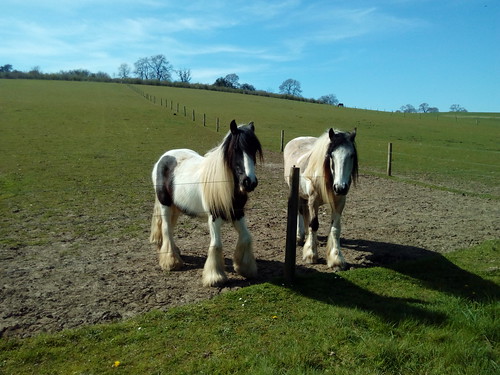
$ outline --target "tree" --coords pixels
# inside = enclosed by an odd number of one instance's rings
[[[415,113],[417,112],[414,106],[410,104],[408,104],[406,105],[401,107],[401,112],[406,113]]]
[[[118,74],[119,78],[124,79],[129,78],[131,70],[130,66],[128,64],[124,63],[123,63],[119,66],[118,70]]]
[[[240,89],[248,91],[256,91],[256,89],[253,85],[246,83],[240,85]]]
[[[436,107],[429,107],[428,112],[429,113],[438,113],[439,111],[440,110]]]
[[[225,79],[230,85],[230,87],[234,88],[238,88],[239,86],[239,77],[237,74],[234,73],[226,75]]]
[[[171,76],[172,66],[169,62],[164,55],[161,54],[153,56],[149,59],[149,66],[151,73],[151,78],[161,81],[171,81]]]
[[[14,67],[10,64],[6,64],[6,65],[0,67],[0,72],[5,72],[7,73],[12,72],[13,68]]]
[[[299,81],[290,78],[290,79],[285,80],[279,87],[279,92],[282,94],[286,94],[296,96],[301,96],[302,91],[301,86]]]
[[[467,110],[459,105],[460,104],[454,104],[450,106],[450,112],[467,112]]]
[[[336,96],[335,94],[330,94],[322,96],[317,100],[320,102],[324,104],[334,105],[338,105],[339,101]]]
[[[191,81],[191,73],[190,69],[187,69],[183,68],[176,71],[176,72],[179,78],[180,83],[181,82],[185,82],[187,83]]]
[[[238,84],[239,78],[237,74],[231,73],[233,74],[229,74],[224,77],[220,77],[215,81],[214,86],[224,87],[231,88],[238,88],[239,86],[239,82]]]
[[[150,74],[149,59],[147,58],[141,58],[134,63],[135,69],[134,73],[138,78],[143,79],[148,79],[150,78]]]
[[[419,108],[419,112],[423,113],[427,113],[429,112],[429,108],[430,108],[429,104],[425,103],[421,103],[423,104],[420,104]]]

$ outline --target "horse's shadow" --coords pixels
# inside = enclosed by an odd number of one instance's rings
[[[342,245],[347,252],[352,249],[368,253],[367,258],[375,265],[390,269],[413,280],[421,287],[468,300],[477,301],[496,299],[500,298],[500,288],[493,282],[486,280],[475,274],[461,268],[440,254],[421,248],[388,243],[363,240],[343,240]],[[378,294],[357,285],[343,277],[341,273],[336,273],[329,271],[322,272],[309,269],[307,273],[301,274],[302,267],[298,266],[296,270],[297,275],[291,287],[302,295],[315,300],[338,306],[362,309],[376,314],[386,321],[393,322],[398,322],[409,317],[432,324],[441,323],[447,319],[447,315],[442,312],[433,311],[426,308],[427,303],[423,297],[408,298],[394,296],[395,292],[391,292],[392,296]],[[389,275],[387,288],[391,291],[390,279]]]
[[[372,265],[387,268],[412,279],[422,287],[469,300],[482,301],[500,297],[500,288],[494,283],[461,268],[440,254],[422,248],[376,241],[342,239],[342,246],[347,255],[350,249],[363,252]],[[411,318],[431,324],[439,324],[447,319],[447,315],[442,312],[433,311],[426,308],[427,303],[423,297],[410,298],[393,296],[398,293],[392,292],[392,296],[378,294],[356,284],[344,277],[342,272],[336,273],[326,268],[325,260],[320,258],[320,264],[324,264],[324,271],[301,264],[296,265],[294,282],[289,287],[306,297],[332,305],[361,309],[375,314],[388,322],[397,322]],[[259,274],[255,279],[244,279],[235,277],[231,259],[226,257],[225,263],[229,278],[223,288],[233,289],[268,282],[281,286],[286,286],[283,278],[284,262],[272,260],[257,259]],[[196,269],[202,267],[204,257],[192,256],[184,254],[185,269]],[[349,264],[348,267],[367,267],[359,264]],[[388,283],[388,291],[392,288]]]

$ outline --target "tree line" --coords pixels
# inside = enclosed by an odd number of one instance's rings
[[[249,83],[240,83],[238,74],[233,73],[217,78],[213,84],[191,83],[191,69],[183,68],[175,69],[164,55],[159,54],[138,59],[134,64],[133,69],[128,63],[123,63],[118,67],[117,78],[113,78],[108,74],[104,72],[93,73],[85,69],[76,69],[54,73],[42,73],[40,67],[36,66],[27,72],[15,70],[11,64],[0,65],[0,78],[14,78],[82,81],[119,82],[133,84],[164,85],[168,86],[233,92],[301,101],[338,106],[343,106],[335,94],[328,94],[315,99],[302,98],[302,90],[300,82],[291,78],[285,80],[278,88],[279,94],[257,89]],[[438,113],[439,109],[423,102],[416,108],[410,104],[405,105],[395,112],[410,113]],[[454,104],[450,106],[449,112],[468,112],[465,108],[458,104]],[[177,74],[177,81],[172,77]]]
[[[439,109],[436,107],[432,107],[427,103],[423,103],[419,105],[418,109],[413,106],[414,105],[408,104],[403,106],[397,111],[395,112],[410,113],[438,113]],[[452,112],[468,112],[465,108],[458,104],[454,104],[450,106],[449,111]]]
[[[131,84],[160,85],[166,86],[231,92],[255,95],[322,104],[337,105],[338,100],[335,94],[325,95],[317,99],[301,97],[302,90],[299,81],[290,78],[284,81],[279,88],[279,93],[256,89],[253,85],[246,83],[240,84],[238,75],[233,73],[217,78],[213,84],[191,83],[191,70],[186,68],[174,69],[164,55],[156,55],[145,58],[141,58],[135,62],[133,68],[128,64],[124,63],[119,66],[117,77],[113,78],[108,74],[104,72],[93,73],[85,69],[76,69],[54,73],[43,73],[37,65],[28,72],[15,70],[11,64],[0,66],[0,78],[17,79],[35,79],[81,81],[116,82]],[[175,73],[177,76],[177,80],[172,79]]]

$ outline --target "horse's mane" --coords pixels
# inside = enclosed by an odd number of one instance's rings
[[[328,132],[326,132],[317,139],[312,148],[307,165],[303,173],[303,175],[310,179],[316,192],[319,194],[323,202],[328,203],[333,199],[331,187],[329,190],[327,183],[332,180],[331,172],[328,168],[328,174],[325,176],[325,168],[324,168],[327,151],[330,145],[330,140]]]
[[[236,156],[236,150],[242,150],[253,156],[258,153],[262,161],[262,150],[261,145],[253,130],[253,124],[239,127],[235,133],[231,131],[226,135],[222,143],[218,146],[206,153],[201,175],[201,180],[203,184],[203,193],[204,199],[210,213],[218,216],[220,215],[229,220],[233,214],[233,201],[235,197],[236,189],[236,182],[231,168],[232,162]]]
[[[221,213],[227,218],[231,218],[233,196],[234,192],[234,178],[230,166],[225,162],[224,153],[223,147],[219,146],[206,153],[202,168],[201,177],[203,195],[205,203],[210,214]]]

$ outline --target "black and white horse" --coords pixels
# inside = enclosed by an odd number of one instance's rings
[[[318,261],[318,248],[317,232],[319,227],[318,214],[319,207],[324,204],[329,204],[332,210],[331,225],[327,243],[326,258],[328,267],[335,269],[345,269],[345,261],[341,252],[340,243],[341,217],[351,183],[357,181],[358,171],[358,157],[355,143],[356,129],[352,132],[342,132],[334,129],[330,129],[318,138],[314,137],[299,137],[292,140],[285,146],[284,155],[285,180],[290,184],[290,167],[295,166],[300,168],[300,176],[299,191],[300,197],[298,223],[298,241],[303,244],[303,260],[310,264]],[[305,227],[309,227],[309,232],[306,239],[305,232]]]
[[[211,238],[203,273],[203,285],[208,286],[215,286],[225,282],[227,278],[224,269],[224,259],[220,231],[223,221],[231,221],[238,234],[238,239],[233,259],[234,270],[245,277],[255,277],[258,271],[252,248],[252,239],[245,222],[244,209],[249,193],[255,189],[258,183],[255,171],[257,153],[262,160],[262,147],[255,133],[254,123],[238,126],[234,120],[230,123],[230,130],[219,146],[209,151],[203,156],[189,149],[174,149],[163,154],[153,168],[152,175],[156,196],[152,221],[150,242],[157,244],[160,267],[165,270],[176,270],[183,266],[179,248],[174,243],[173,233],[178,217],[182,213],[192,216],[208,217],[208,224]]]

